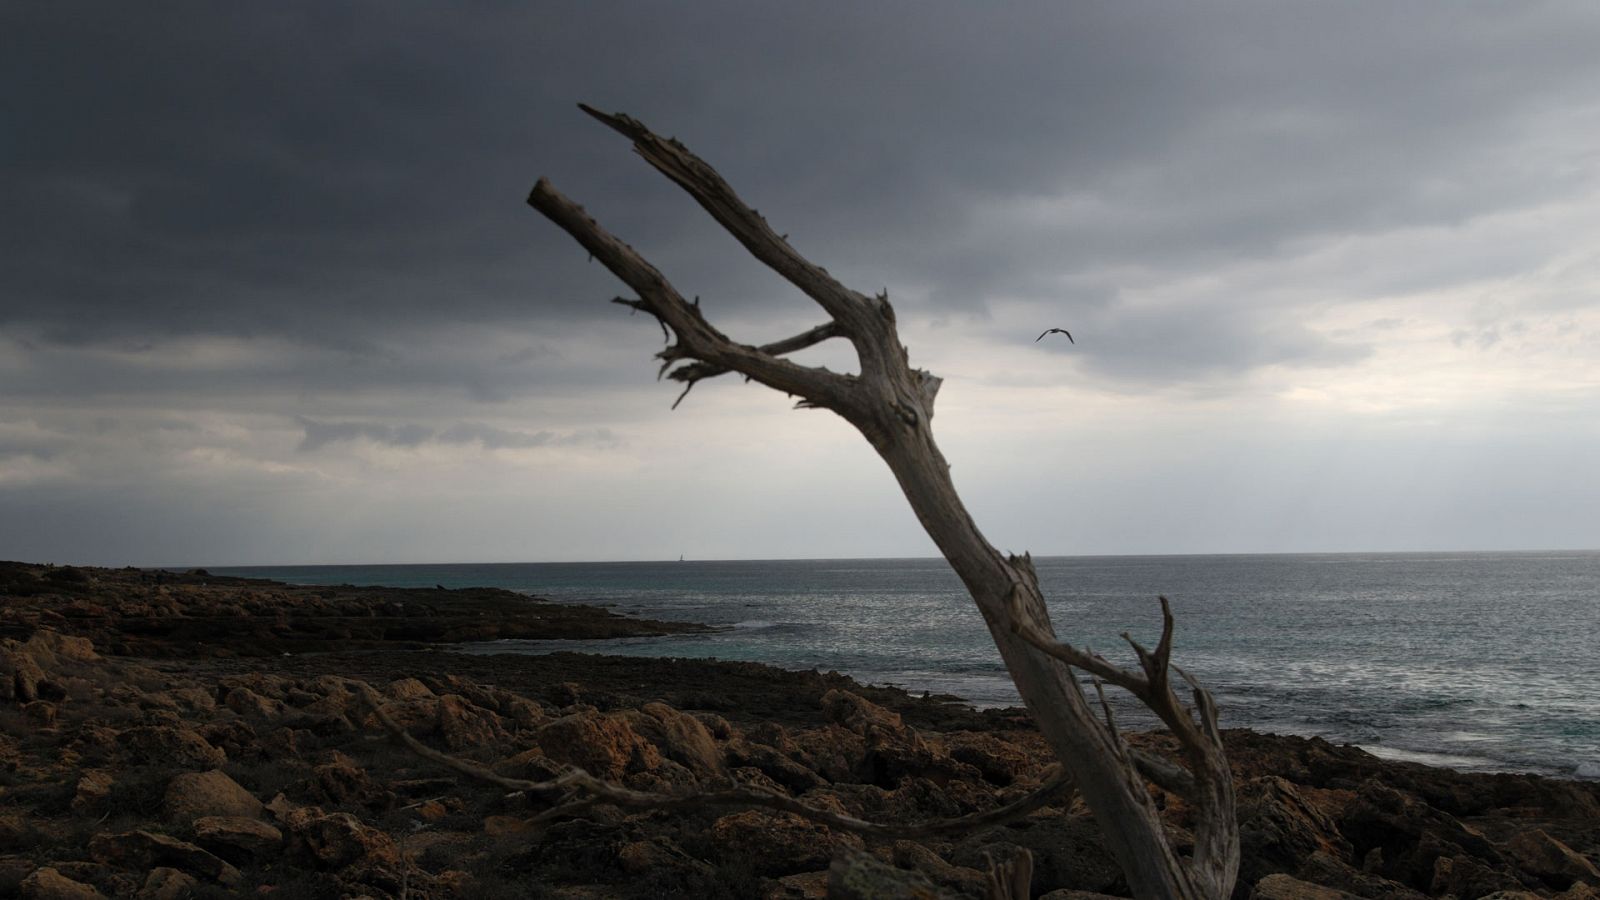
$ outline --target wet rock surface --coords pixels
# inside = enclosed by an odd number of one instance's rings
[[[265,582],[208,584],[205,575],[153,582],[122,572],[28,568],[23,593],[5,593],[19,570],[0,568],[0,897],[669,897],[982,896],[986,861],[1032,852],[1034,897],[1085,899],[1128,892],[1084,807],[1052,805],[1010,824],[928,841],[863,839],[783,812],[718,807],[657,811],[600,806],[541,821],[557,797],[472,782],[389,741],[350,679],[370,683],[388,714],[423,743],[516,778],[549,779],[573,764],[635,789],[680,793],[739,779],[840,814],[881,821],[914,822],[986,810],[1023,796],[1047,778],[1054,763],[1023,714],[972,709],[814,672],[786,672],[752,664],[585,656],[482,657],[408,648],[410,637],[376,638],[379,626],[347,630],[345,606],[317,604]],[[1225,735],[1238,781],[1243,858],[1238,898],[1476,898],[1600,900],[1600,785],[1515,775],[1469,775],[1379,760],[1353,747],[1234,730]],[[327,652],[251,656],[253,631],[179,652],[167,641],[182,629],[112,634],[122,605],[178,612],[234,606]],[[1183,802],[1155,791],[1170,830],[1181,845],[1190,823]],[[1170,741],[1160,735],[1129,735],[1131,744],[1170,755]],[[126,654],[161,645],[154,658]],[[474,635],[503,627],[481,622]]]

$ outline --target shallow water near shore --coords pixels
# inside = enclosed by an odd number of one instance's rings
[[[1520,771],[1600,779],[1600,552],[1097,557],[1054,557],[1035,560],[1060,635],[1114,659],[1132,662],[1120,631],[1152,644],[1160,632],[1157,593],[1170,597],[1177,620],[1174,659],[1214,691],[1225,725],[1358,744],[1384,757],[1474,771]],[[563,601],[605,604],[629,614],[726,626],[717,634],[595,641],[505,641],[466,647],[467,652],[543,653],[558,649],[641,656],[710,657],[843,672],[868,682],[956,695],[980,706],[1011,705],[1018,700],[976,610],[942,559],[211,568],[212,572],[302,583],[505,588]],[[1135,728],[1154,724],[1143,710],[1112,695],[1119,722]]]

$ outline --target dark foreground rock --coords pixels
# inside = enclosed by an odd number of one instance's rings
[[[827,674],[787,672],[749,664],[594,657],[472,657],[435,651],[353,652],[233,659],[215,653],[157,660],[116,657],[84,636],[55,629],[37,593],[20,607],[40,623],[0,641],[0,897],[498,897],[631,898],[979,897],[989,862],[1032,854],[1032,895],[1057,900],[1126,895],[1127,887],[1082,805],[1048,807],[1018,821],[941,841],[864,840],[785,813],[721,808],[647,812],[594,806],[582,815],[537,821],[554,800],[471,781],[398,747],[384,736],[351,678],[371,684],[385,712],[421,741],[514,778],[547,779],[575,763],[631,788],[675,793],[733,778],[860,818],[905,822],[961,815],[1007,803],[1040,785],[1053,764],[1039,737],[1016,711],[979,712]],[[1423,897],[1600,900],[1600,786],[1519,775],[1469,775],[1379,760],[1359,750],[1311,740],[1238,731],[1225,735],[1238,781],[1244,856],[1238,896],[1271,900]],[[1182,801],[1154,791],[1173,837],[1181,846],[1191,822]],[[1159,753],[1172,750],[1160,735],[1131,735],[1130,741]]]

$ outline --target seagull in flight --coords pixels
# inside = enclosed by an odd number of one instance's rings
[[[1066,335],[1070,343],[1075,343],[1070,332],[1062,328],[1050,328],[1045,331],[1036,339],[1036,343],[1042,340],[1046,336],[1052,333],[1060,333]]]

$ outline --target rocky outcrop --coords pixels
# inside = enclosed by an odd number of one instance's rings
[[[180,897],[189,894],[276,896],[521,896],[538,889],[570,897],[659,896],[819,897],[829,890],[830,867],[845,859],[918,896],[978,897],[988,861],[1031,852],[1034,895],[1059,900],[1100,900],[1126,891],[1086,809],[1055,804],[1015,822],[932,841],[868,841],[790,814],[738,808],[647,810],[600,805],[552,818],[556,795],[477,784],[384,739],[352,676],[374,684],[386,711],[420,741],[518,779],[549,780],[575,765],[632,788],[680,794],[734,779],[838,813],[879,821],[914,822],[988,810],[1033,790],[1055,765],[1041,739],[1016,712],[978,712],[817,673],[787,673],[748,664],[563,655],[504,659],[432,653],[329,654],[135,664],[84,643],[73,629],[102,617],[185,619],[206,594],[239,621],[360,610],[340,591],[279,596],[268,586],[147,582],[137,596],[109,597],[118,579],[87,574],[37,583],[72,596],[54,612],[33,592],[25,605],[0,602],[0,773],[0,896]],[[1597,900],[1600,786],[1520,776],[1473,776],[1387,762],[1321,741],[1229,731],[1225,737],[1238,776],[1244,876],[1238,896],[1406,900],[1449,895],[1462,900]],[[1185,804],[1159,791],[1152,793],[1178,843],[1189,838]],[[1140,750],[1172,754],[1171,741],[1159,735],[1128,735]],[[370,610],[360,632],[401,614]]]

